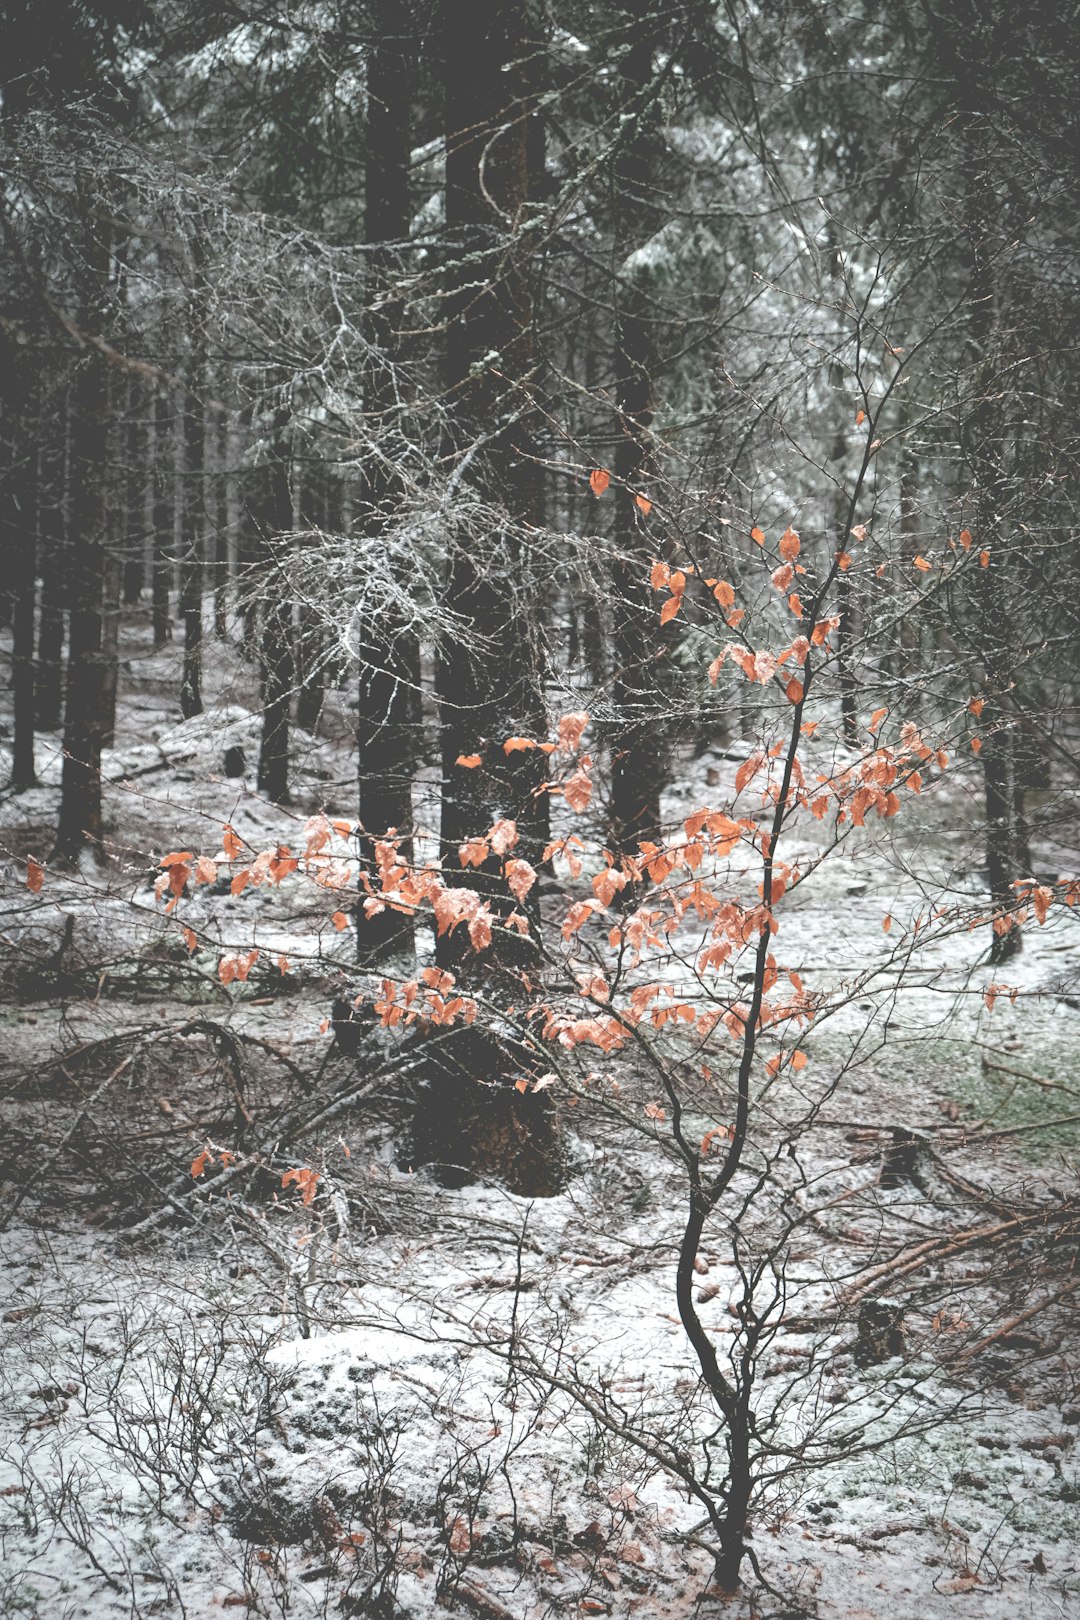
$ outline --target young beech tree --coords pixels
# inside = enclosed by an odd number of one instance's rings
[[[556,862],[566,896],[559,916],[542,929],[528,909],[537,868],[513,819],[499,815],[429,866],[407,862],[393,839],[377,841],[375,900],[431,922],[437,957],[408,980],[383,979],[370,1001],[378,1023],[440,1051],[441,1065],[421,1095],[419,1129],[452,1131],[436,1156],[440,1175],[484,1174],[526,1194],[544,1190],[535,1119],[528,1110],[552,1097],[601,1098],[680,1167],[686,1208],[673,1260],[673,1298],[706,1403],[695,1399],[677,1441],[584,1380],[577,1345],[563,1353],[512,1324],[502,1348],[520,1372],[572,1394],[592,1419],[666,1469],[702,1508],[705,1524],[694,1533],[713,1552],[717,1585],[733,1591],[752,1552],[750,1527],[779,1482],[867,1443],[864,1415],[830,1417],[831,1435],[794,1444],[758,1367],[785,1312],[787,1246],[815,1210],[802,1144],[844,1082],[845,1063],[815,1058],[813,1029],[832,1015],[878,995],[892,1008],[921,953],[977,926],[980,908],[938,903],[932,893],[910,919],[883,914],[881,957],[844,976],[791,957],[785,930],[790,905],[826,864],[930,794],[969,727],[965,711],[947,737],[925,736],[913,722],[882,707],[862,717],[859,750],[843,747],[837,641],[839,552],[819,554],[790,527],[737,535],[744,584],[738,590],[714,573],[706,542],[651,568],[650,587],[694,620],[714,647],[711,680],[746,685],[758,698],[759,732],[724,791],[630,854],[594,843],[577,815],[589,805],[588,714],[565,714],[550,739],[539,732],[492,739],[507,758],[540,754],[567,810],[563,827],[540,855]],[[357,862],[342,858],[354,827],[315,816],[306,824],[303,848],[246,848],[230,827],[224,832],[225,865],[187,851],[164,857],[158,889],[193,950],[205,944],[184,922],[185,893],[229,875],[234,890],[306,874],[333,896],[356,878]],[[699,1258],[706,1247],[722,1253],[734,1279],[733,1314],[714,1327],[694,1296]],[[1080,883],[1062,881],[1025,892],[1021,909],[1042,923],[1055,903],[1076,904]],[[260,953],[237,940],[218,963],[225,984],[247,977]],[[872,592],[877,570],[857,524],[850,591]],[[959,544],[942,549],[958,579],[979,567],[978,558]],[[464,1062],[506,1063],[512,1054],[517,1076],[482,1074],[478,1084]],[[857,1291],[868,1297],[888,1267],[871,1267]],[[850,496],[856,507],[866,491],[868,455]],[[507,1091],[521,1099],[522,1113],[507,1109]],[[438,1085],[454,1087],[451,1113]],[[529,938],[526,971],[518,948]]]

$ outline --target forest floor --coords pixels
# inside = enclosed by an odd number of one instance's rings
[[[342,897],[292,881],[233,894],[199,891],[170,919],[152,893],[164,853],[217,850],[225,822],[254,847],[299,842],[307,815],[353,813],[348,705],[334,694],[316,738],[297,738],[294,807],[273,808],[253,790],[258,724],[251,672],[221,646],[212,647],[204,717],[176,722],[177,650],[152,653],[140,628],[129,631],[116,745],[107,755],[109,865],[26,885],[26,857],[46,858],[59,795],[59,737],[39,738],[40,788],[0,800],[0,1100],[0,1613],[54,1620],[213,1614],[415,1616],[451,1611],[498,1620],[564,1615],[778,1617],[1066,1617],[1080,1609],[1080,1346],[1074,1325],[1080,1107],[1080,924],[1061,907],[1004,968],[987,967],[985,934],[944,930],[894,973],[893,938],[933,894],[971,903],[981,887],[978,778],[966,766],[821,865],[784,910],[783,957],[813,986],[858,990],[802,1043],[827,1092],[798,1149],[804,1215],[787,1246],[783,1312],[758,1364],[759,1410],[775,1444],[752,1541],[763,1577],[729,1600],[711,1589],[700,1505],[648,1453],[651,1433],[702,1465],[712,1428],[674,1305],[674,1263],[686,1186],[648,1115],[649,1082],[624,1054],[604,1060],[595,1099],[560,1102],[571,1173],[560,1196],[526,1202],[495,1187],[444,1188],[400,1166],[408,1124],[407,1052],[391,1032],[369,1033],[358,1060],[337,1053],[324,1024],[338,983],[354,984],[352,934],[332,922]],[[745,743],[683,759],[667,813],[728,803]],[[721,1343],[730,1332],[737,1279],[723,1221],[716,1221],[698,1259],[701,1318]],[[871,1277],[904,1307],[903,1352],[866,1366],[854,1355],[858,1305]],[[261,954],[246,983],[220,984],[220,950],[257,946]],[[1036,845],[1039,873],[1076,872],[1076,856],[1047,831]],[[238,1149],[242,1163],[190,1174],[207,1143]],[[305,1166],[320,1171],[310,1204],[281,1174]],[[882,1177],[883,1156],[905,1142],[905,1173]],[[227,746],[245,748],[246,775],[224,776]],[[773,1206],[748,1220],[767,1248]],[[253,1171],[244,1144],[273,1140]],[[179,926],[197,928],[201,947],[190,954]]]

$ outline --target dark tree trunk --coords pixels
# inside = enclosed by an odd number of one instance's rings
[[[446,214],[452,264],[447,345],[448,383],[456,408],[459,450],[473,450],[468,476],[492,509],[487,524],[453,536],[445,600],[470,630],[443,640],[437,670],[443,769],[441,848],[445,882],[477,889],[496,919],[491,945],[474,953],[463,928],[439,936],[436,961],[497,1004],[521,996],[523,978],[536,966],[537,884],[520,906],[510,893],[497,855],[463,873],[458,852],[466,838],[485,835],[500,817],[515,820],[520,838],[512,854],[539,866],[545,815],[537,807],[546,783],[546,755],[535,749],[507,754],[502,745],[509,736],[542,737],[546,728],[535,590],[526,532],[535,518],[536,480],[528,425],[533,346],[533,290],[522,214],[529,199],[527,60],[536,44],[528,8],[512,0],[446,0],[442,16],[446,99]],[[521,1195],[542,1196],[557,1191],[563,1174],[554,1115],[543,1093],[515,1089],[514,1081],[535,1075],[535,1060],[521,1043],[474,1027],[447,1031],[430,1043],[429,1084],[419,1103],[416,1131],[418,1156],[448,1182],[490,1175]],[[512,912],[524,913],[531,931],[525,937],[499,924]],[[476,769],[457,762],[473,753],[481,759]]]
[[[214,635],[222,641],[227,636],[230,574],[229,557],[230,523],[230,502],[229,497],[231,473],[229,462],[231,440],[228,417],[219,412],[216,436],[215,505],[213,571],[214,606]]]
[[[260,675],[263,715],[258,771],[258,789],[278,804],[289,802],[288,787],[291,697],[294,675],[293,602],[284,565],[281,536],[290,534],[294,525],[290,481],[290,453],[285,431],[287,420],[284,413],[279,413],[267,462],[261,470],[262,493],[252,518],[261,546],[262,582],[265,605],[260,651]]]
[[[317,605],[302,600],[298,611],[296,725],[312,735],[316,733],[324,702],[325,660],[325,636],[321,612]],[[306,472],[300,503],[300,525],[305,534],[303,544],[309,551],[319,543],[318,534],[332,528],[329,518],[330,498],[328,476],[321,467],[315,466]]]
[[[123,564],[123,601],[126,606],[136,606],[140,601],[145,580],[145,547],[147,535],[145,462],[147,434],[144,413],[146,409],[146,391],[136,377],[129,384],[125,444],[126,461],[125,476],[125,534]]]
[[[978,651],[982,660],[987,698],[981,719],[984,736],[980,757],[983,769],[986,824],[986,864],[993,914],[990,960],[997,965],[1022,950],[1022,930],[1007,924],[1016,902],[1015,882],[1030,875],[1023,783],[1017,769],[1019,734],[1014,690],[1017,668],[1006,581],[1010,550],[1006,540],[1010,492],[1004,454],[1006,426],[999,367],[1009,361],[994,350],[1010,336],[997,332],[993,237],[996,201],[978,139],[979,110],[973,106],[968,112],[966,175],[967,198],[966,245],[969,262],[969,297],[967,328],[974,366],[974,402],[962,428],[962,447],[971,475],[975,505],[973,536],[975,553],[988,556],[988,566],[974,568]]]
[[[639,272],[613,279],[617,422],[618,437],[614,457],[615,536],[623,559],[616,567],[613,595],[614,703],[620,718],[611,738],[611,844],[619,852],[633,855],[642,841],[661,839],[661,795],[670,774],[671,723],[667,699],[670,636],[660,629],[647,574],[655,548],[635,497],[646,494],[652,469],[651,445],[656,359],[653,304]],[[644,7],[629,23],[626,49],[620,61],[620,98],[627,124],[614,160],[615,260],[621,265],[634,245],[647,238],[657,226],[656,200],[661,152],[654,59],[656,14]]]
[[[42,583],[38,634],[35,693],[37,728],[43,731],[58,731],[62,722],[63,698],[63,649],[64,645],[67,565],[66,489],[68,462],[68,398],[63,395],[42,448],[39,483],[38,526]]]
[[[181,715],[186,719],[202,713],[203,570],[204,452],[204,418],[201,397],[201,376],[196,375],[189,379],[184,408],[185,481],[181,528],[181,611],[184,627],[184,648],[180,697]]]
[[[154,649],[163,647],[171,638],[170,593],[173,545],[174,419],[171,396],[162,390],[155,400],[152,530],[152,632]]]
[[[0,556],[3,560],[3,580],[12,630],[13,761],[10,788],[19,792],[35,785],[34,743],[35,729],[34,632],[37,559],[37,469],[34,387],[26,358],[11,340],[0,341],[2,432],[0,475]]]
[[[183,408],[184,479],[181,519],[181,577],[180,606],[184,627],[184,649],[180,696],[181,715],[186,719],[202,713],[203,586],[205,531],[205,424],[203,400],[206,366],[205,304],[207,293],[205,282],[205,250],[197,232],[193,241],[193,284],[189,299],[188,328],[190,354]]]
[[[388,906],[367,905],[369,887],[377,887],[376,843],[394,829],[403,858],[412,860],[412,788],[419,681],[419,644],[413,628],[374,612],[361,620],[359,636],[358,724],[358,791],[360,890],[356,922],[359,960],[371,968],[413,951],[413,918]],[[410,223],[409,167],[411,142],[410,111],[415,88],[417,39],[412,18],[413,0],[376,0],[375,40],[368,60],[365,236],[374,249],[369,258],[372,311],[367,322],[373,357],[364,379],[364,410],[376,433],[392,430],[397,396],[393,371],[403,310],[394,301],[374,302],[390,289]],[[390,523],[401,491],[383,459],[373,455],[365,471],[360,522],[369,541],[376,540]]]
[[[112,543],[107,543],[103,563],[102,588],[102,674],[101,697],[101,742],[104,749],[114,746],[115,736],[119,673],[119,651],[122,585],[122,557],[120,549]]]
[[[88,344],[79,361],[72,393],[70,524],[71,605],[60,814],[53,859],[71,865],[86,851],[99,862],[104,859],[101,770],[106,672],[103,632],[105,567],[108,541],[107,480],[109,393],[105,359],[96,348]],[[99,331],[106,304],[109,261],[107,244],[87,213],[86,228],[88,274],[93,280],[81,324],[84,331]]]

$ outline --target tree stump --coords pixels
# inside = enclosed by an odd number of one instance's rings
[[[859,1309],[854,1357],[856,1364],[863,1367],[878,1364],[904,1354],[903,1306],[893,1298],[864,1299]]]

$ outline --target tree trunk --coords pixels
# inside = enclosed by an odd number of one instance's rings
[[[297,637],[296,722],[298,727],[312,735],[316,733],[324,701],[325,661],[325,636],[322,615],[317,605],[302,600],[299,608]],[[332,528],[329,518],[330,499],[328,477],[321,465],[315,464],[306,474],[300,502],[300,527],[305,533],[303,544],[309,551],[319,544],[318,535]]]
[[[104,749],[114,746],[115,736],[119,673],[119,650],[122,585],[122,555],[119,547],[113,543],[110,534],[103,561],[102,590],[102,674],[101,697],[101,742]],[[110,406],[110,428],[112,424],[112,411]],[[107,489],[106,500],[108,505],[110,495]],[[106,386],[112,380],[106,376]]]
[[[184,628],[184,649],[180,697],[181,715],[186,719],[202,713],[203,580],[205,535],[205,426],[203,399],[206,368],[205,304],[207,293],[205,282],[205,250],[197,231],[192,242],[193,282],[188,301],[188,323],[189,353],[187,382],[183,403],[183,440],[184,462],[183,501],[181,516],[181,580],[180,605]]]
[[[63,649],[64,645],[67,565],[66,491],[68,463],[69,402],[66,393],[62,395],[42,446],[39,480],[38,526],[42,586],[39,618],[35,686],[36,721],[39,731],[59,731],[63,712]]]
[[[412,860],[412,785],[419,684],[419,645],[414,629],[375,612],[361,619],[359,635],[358,726],[358,791],[360,890],[356,921],[359,960],[370,969],[413,951],[413,918],[388,906],[367,905],[369,887],[377,887],[376,844],[393,828],[404,860]],[[370,300],[367,330],[372,356],[364,380],[364,406],[374,434],[392,432],[397,397],[394,370],[403,310],[388,298],[410,222],[409,167],[411,143],[411,104],[415,89],[417,41],[410,0],[376,0],[375,37],[368,61],[365,237],[373,249],[369,259]],[[360,521],[370,543],[388,528],[401,491],[382,457],[372,455],[364,473]]]
[[[106,670],[103,631],[105,566],[108,541],[107,476],[109,393],[105,359],[94,346],[85,347],[75,375],[72,405],[70,536],[71,605],[60,814],[53,860],[73,866],[86,850],[98,863],[104,860],[101,775]],[[80,320],[84,331],[97,331],[104,316],[109,266],[108,245],[87,212],[86,221],[86,256],[91,284],[88,302]]]
[[[533,343],[533,295],[522,215],[529,196],[527,62],[536,40],[528,8],[512,0],[447,0],[442,15],[447,129],[446,210],[452,265],[447,351],[448,385],[457,408],[458,450],[471,452],[469,477],[491,508],[488,520],[452,536],[446,602],[471,630],[442,642],[437,667],[443,770],[441,841],[444,881],[476,889],[496,920],[490,946],[475,953],[463,928],[440,935],[435,959],[464,985],[480,987],[489,1002],[510,1004],[537,963],[537,884],[519,906],[508,887],[498,855],[463,873],[458,851],[467,838],[486,835],[498,818],[513,819],[520,835],[512,854],[538,867],[543,853],[537,803],[546,783],[546,756],[538,749],[506,753],[502,743],[513,735],[541,738],[546,728],[536,604],[526,527],[534,520],[536,483],[528,425]],[[428,1084],[419,1103],[416,1125],[417,1156],[447,1182],[489,1175],[520,1195],[543,1196],[558,1190],[563,1174],[556,1122],[546,1094],[516,1089],[514,1081],[535,1077],[536,1060],[522,1043],[473,1026],[445,1031],[429,1042]],[[524,938],[501,923],[512,912],[525,915],[530,933]],[[476,769],[458,762],[474,753],[481,759]]]
[[[174,421],[171,396],[162,389],[155,399],[152,531],[152,632],[154,649],[160,649],[171,639],[170,588],[172,570],[173,510]]]
[[[974,497],[973,550],[988,559],[988,566],[974,568],[977,634],[987,696],[982,716],[983,744],[980,754],[984,779],[987,873],[993,912],[990,961],[998,965],[1022,950],[1022,930],[1007,923],[1016,901],[1015,882],[1030,875],[1023,786],[1017,771],[1018,717],[1013,693],[1016,674],[1016,648],[1008,608],[1006,575],[1010,560],[1006,532],[1010,485],[1004,462],[1005,419],[999,376],[1009,357],[995,354],[995,342],[1008,342],[1008,335],[996,333],[993,229],[995,200],[984,160],[978,148],[978,108],[970,108],[966,140],[966,247],[969,259],[968,335],[974,363],[974,404],[962,427],[962,448],[971,473]]]
[[[655,14],[642,3],[634,8],[620,65],[619,95],[626,123],[614,161],[615,253],[617,276],[613,281],[617,423],[618,438],[614,458],[614,527],[621,560],[616,566],[613,595],[614,704],[620,717],[611,737],[611,845],[626,855],[635,854],[641,841],[659,841],[662,835],[661,796],[669,776],[671,725],[667,673],[672,634],[660,631],[648,577],[654,545],[635,497],[646,494],[652,468],[651,445],[656,357],[653,324],[655,317],[642,271],[624,271],[623,264],[633,246],[648,238],[659,223],[655,203],[661,147],[654,76]]]
[[[292,533],[293,521],[289,447],[286,435],[287,415],[282,411],[277,415],[269,457],[261,472],[262,491],[253,518],[260,544],[265,608],[259,658],[263,717],[257,778],[259,790],[279,805],[289,803],[288,787],[291,697],[294,676],[293,603],[283,562],[281,537]]]
[[[145,580],[146,508],[145,460],[147,435],[144,414],[146,407],[146,391],[137,378],[133,378],[129,385],[127,409],[128,413],[125,441],[127,463],[125,471],[125,532],[123,570],[123,603],[128,606],[136,606],[140,601]]]
[[[34,389],[26,358],[7,337],[0,344],[2,403],[2,465],[0,469],[0,554],[4,559],[4,587],[8,596],[12,638],[13,755],[10,788],[17,793],[35,785],[34,740],[35,735],[34,642],[37,548],[37,469]]]
[[[181,611],[184,627],[184,648],[180,696],[181,715],[186,719],[202,713],[203,570],[204,450],[204,414],[200,396],[201,376],[196,374],[190,378],[185,398],[183,423],[185,458],[184,499],[181,520]]]
[[[213,564],[214,614],[214,634],[220,641],[227,637],[230,575],[230,482],[232,476],[230,466],[231,437],[228,417],[219,411],[215,439],[217,463],[215,470],[215,510]]]

